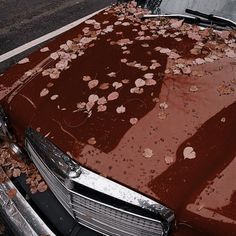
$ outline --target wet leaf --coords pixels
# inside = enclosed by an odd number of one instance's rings
[[[138,122],[138,119],[136,118],[130,118],[130,122],[133,126],[134,125]]]
[[[143,87],[145,84],[145,80],[144,80],[140,78],[138,79],[136,79],[135,82],[136,87]]]
[[[184,159],[195,159],[196,157],[196,153],[193,148],[194,147],[189,146],[187,147],[185,147],[184,151],[183,149],[183,153]]]
[[[103,112],[107,110],[107,106],[105,105],[99,105],[97,108],[98,113],[99,112]]]
[[[46,96],[49,92],[50,91],[46,88],[42,89],[42,91],[40,93],[40,97]]]
[[[144,75],[144,78],[147,79],[151,79],[155,76],[154,75],[153,73],[148,73]]]
[[[29,58],[23,58],[22,60],[18,61],[18,64],[24,64],[29,62]]]
[[[150,158],[153,156],[153,152],[152,149],[148,148],[145,148],[143,152],[143,156],[146,158]]]
[[[92,80],[88,82],[88,87],[91,89],[95,88],[98,84],[100,82],[97,80]]]
[[[88,97],[88,101],[93,103],[97,102],[99,98],[98,95],[94,94],[92,94]]]
[[[41,48],[40,51],[41,52],[46,52],[51,50],[47,47],[43,47],[45,48]]]
[[[122,105],[118,107],[117,106],[116,111],[118,114],[125,113],[126,109],[123,105]]]
[[[166,156],[165,159],[166,164],[168,164],[168,165],[174,162],[174,158],[170,156]]]
[[[110,93],[107,98],[108,101],[112,101],[118,99],[119,95],[119,93],[115,91],[111,93]]]

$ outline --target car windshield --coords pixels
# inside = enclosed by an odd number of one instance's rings
[[[162,14],[187,14],[184,9],[189,9],[207,14],[211,14],[229,19],[235,22],[236,22],[236,1],[234,0],[162,0],[160,7],[161,13]]]

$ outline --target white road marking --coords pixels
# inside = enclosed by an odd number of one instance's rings
[[[1,55],[0,56],[0,62],[2,62],[7,60],[31,48],[59,35],[80,24],[86,20],[90,18],[95,15],[101,11],[105,9],[105,8],[102,9],[97,11],[82,18],[75,21],[56,30],[42,36],[29,42],[18,47]]]

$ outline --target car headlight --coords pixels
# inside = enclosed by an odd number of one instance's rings
[[[37,167],[51,190],[59,201],[70,214],[74,218],[80,223],[94,230],[106,235],[119,235],[126,236],[130,235],[137,236],[158,236],[167,235],[171,225],[174,220],[174,216],[173,211],[159,203],[152,200],[130,189],[97,174],[79,165],[46,138],[31,128],[28,128],[25,133],[25,147],[30,157]]]

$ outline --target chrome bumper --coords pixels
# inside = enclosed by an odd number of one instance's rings
[[[9,178],[6,177],[6,181],[0,184],[0,210],[5,220],[9,225],[14,234],[18,236],[29,236],[48,235],[53,236],[55,235],[42,220],[38,215],[32,208],[17,189]],[[1,166],[0,169],[0,176],[5,174]],[[11,195],[9,191],[14,193]]]
[[[101,176],[78,165],[52,143],[41,135],[32,129],[26,129],[25,148],[29,155],[47,183],[49,187],[56,197],[64,207],[71,215],[75,219],[80,223],[88,227],[105,235],[124,236],[162,236],[167,235],[171,225],[174,221],[174,214],[169,208],[115,182]]]

